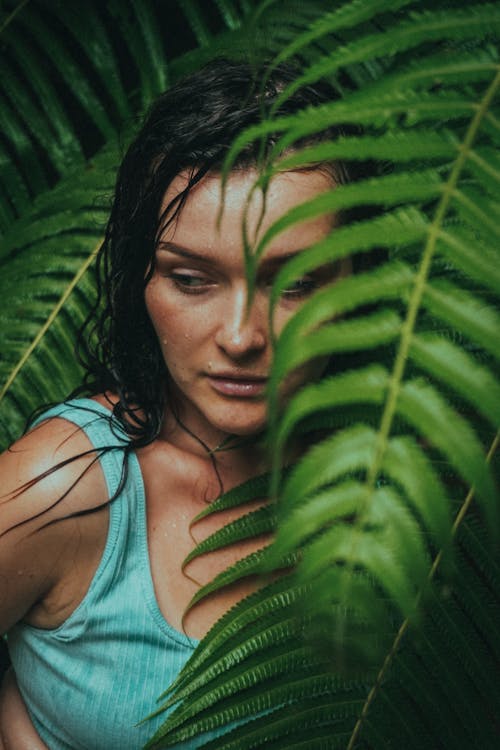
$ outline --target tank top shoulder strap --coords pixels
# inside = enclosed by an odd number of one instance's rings
[[[101,602],[101,606],[115,609],[118,605],[112,594],[115,584],[128,570],[127,565],[134,567],[143,554],[143,548],[147,549],[145,534],[145,510],[142,477],[136,453],[124,451],[131,440],[109,409],[91,399],[81,398],[64,402],[47,410],[35,421],[34,426],[49,418],[62,418],[74,424],[82,430],[95,450],[106,481],[108,498],[113,500],[109,506],[109,522],[106,542],[100,562],[85,596],[80,604],[60,627],[48,633],[46,637],[60,641],[70,641],[82,636],[89,626],[89,613],[94,611],[96,602]]]
[[[92,446],[99,453],[99,461],[102,467],[106,482],[109,499],[115,495],[120,485],[124,468],[124,450],[129,442],[129,438],[120,424],[113,416],[111,411],[93,399],[87,398],[78,398],[63,402],[47,410],[34,421],[33,427],[41,422],[51,418],[62,418],[78,426],[84,433],[89,440]]]

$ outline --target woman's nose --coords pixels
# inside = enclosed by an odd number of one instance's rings
[[[249,308],[248,305],[248,292],[245,284],[244,288],[234,290],[228,299],[224,313],[215,337],[217,345],[223,349],[229,356],[235,359],[242,358],[250,354],[254,354],[266,348],[268,339],[267,332],[267,310],[264,302],[257,291]]]

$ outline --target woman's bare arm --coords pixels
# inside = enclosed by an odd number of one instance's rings
[[[5,676],[0,691],[0,750],[49,750],[36,731],[32,723],[16,682],[14,673],[10,669]]]
[[[71,611],[72,602],[70,596],[67,613],[60,605],[58,594],[60,587],[73,592],[75,606],[85,591],[100,557],[106,534],[107,523],[97,523],[95,515],[65,519],[84,510],[89,510],[106,501],[107,495],[103,476],[97,462],[90,471],[84,472],[94,457],[93,453],[69,462],[54,472],[53,467],[89,450],[90,444],[84,433],[74,425],[62,419],[53,419],[45,422],[26,435],[0,456],[0,634],[8,632],[12,626],[23,620],[40,627],[55,628]],[[10,670],[5,677],[0,692],[0,750],[48,750],[36,731],[18,687],[14,672]]]

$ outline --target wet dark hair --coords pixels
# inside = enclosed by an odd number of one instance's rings
[[[173,220],[183,205],[191,189],[206,173],[220,170],[232,142],[245,128],[264,119],[287,84],[297,77],[297,69],[282,64],[269,71],[268,66],[219,59],[180,81],[158,98],[150,110],[141,129],[126,154],[119,171],[112,209],[103,244],[97,258],[97,300],[80,335],[78,353],[87,373],[83,385],[71,395],[93,395],[107,390],[116,393],[119,399],[113,409],[114,416],[122,423],[131,439],[131,448],[149,443],[156,438],[161,428],[165,407],[168,376],[156,334],[146,312],[144,290],[153,268],[158,232],[162,225],[161,208],[165,192],[174,178],[187,169],[190,175],[188,184],[167,209],[168,221]],[[302,87],[278,107],[277,114],[290,114],[309,106],[322,104],[338,96],[333,88],[324,83]],[[262,140],[257,140],[244,147],[233,167],[239,169],[255,167],[262,156]],[[342,183],[350,179],[344,164],[321,165],[330,172],[333,182]],[[325,131],[309,138],[300,145],[307,145],[341,135],[342,129]],[[268,138],[264,146],[264,157],[278,140],[279,134]]]

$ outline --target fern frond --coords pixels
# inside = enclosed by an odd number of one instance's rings
[[[398,400],[398,411],[433,445],[445,455],[459,476],[463,478],[467,486],[474,487],[481,501],[492,532],[497,528],[498,514],[495,498],[495,491],[492,477],[487,465],[483,447],[467,421],[451,408],[435,388],[422,381],[415,380],[406,382],[400,392]]]
[[[4,445],[9,444],[21,432],[30,413],[40,404],[61,400],[77,385],[81,377],[81,371],[73,355],[75,336],[85,317],[94,292],[91,276],[87,273],[101,240],[108,207],[109,181],[109,162],[117,159],[114,148],[95,161],[94,170],[87,172],[87,178],[76,183],[71,176],[50,194],[39,196],[30,213],[4,236],[2,246],[0,292],[5,303],[0,314],[2,329],[2,358],[0,362],[1,440]],[[99,202],[98,196],[105,191],[106,197]]]
[[[333,11],[323,14],[313,22],[307,30],[299,35],[277,55],[273,63],[275,65],[288,60],[310,44],[327,35],[334,34],[341,30],[355,27],[367,21],[388,10],[395,12],[399,9],[409,4],[410,0],[402,0],[378,2],[374,0],[355,0],[354,2],[346,3]]]
[[[291,357],[289,352],[287,358],[276,357],[273,381],[282,379],[286,374],[302,364],[315,358],[335,354],[346,351],[367,350],[395,341],[401,331],[401,321],[396,312],[388,310],[377,312],[365,317],[363,321],[332,322],[307,335],[301,342],[300,348],[295,349]]]
[[[235,605],[213,625],[207,637],[206,648],[195,651],[173,684],[160,696],[159,701],[174,692],[188,687],[197,671],[204,669],[218,658],[218,654],[225,655],[227,648],[227,644],[232,640],[236,641],[244,631],[248,633],[248,626],[261,621],[269,615],[276,618],[276,613],[284,613],[287,608],[294,605],[297,600],[304,594],[304,587],[290,581],[288,577],[284,576],[242,600]]]
[[[442,229],[437,245],[437,252],[443,255],[453,266],[461,271],[471,279],[490,289],[496,294],[500,294],[500,271],[497,258],[494,251],[478,237],[473,235],[471,231],[463,227],[454,227],[452,233]]]
[[[39,44],[45,49],[50,49],[50,55],[64,81],[74,92],[75,96],[100,132],[106,137],[112,137],[117,133],[103,103],[97,95],[87,76],[83,74],[80,66],[76,61],[67,37],[63,34],[62,39],[49,25],[47,17],[31,4],[16,18],[21,28],[34,38],[38,39]],[[76,79],[80,84],[75,88],[73,84]]]
[[[498,343],[498,334],[500,323],[500,316],[495,309],[467,291],[445,280],[437,280],[426,286],[422,300],[422,305],[437,318],[450,325],[452,329],[470,339],[473,344],[480,346],[496,359],[500,358]]]
[[[413,337],[409,355],[418,365],[435,378],[443,382],[472,404],[492,425],[495,430],[500,428],[500,385],[491,371],[483,365],[479,365],[473,358],[453,343],[435,335],[430,334],[422,335]]]
[[[159,28],[160,24],[154,13],[152,5],[134,0],[127,4],[114,0],[107,4],[114,21],[118,26],[139,73],[140,79],[140,94],[143,108],[147,107],[155,97],[167,88],[168,80],[168,67]]]
[[[0,258],[3,399],[0,426],[6,443],[20,431],[25,416],[42,401],[61,399],[81,377],[71,353],[73,335],[88,308],[93,283],[84,270],[100,240],[108,199],[93,201],[94,194],[109,194],[118,154],[110,144],[167,83],[220,53],[237,58],[250,37],[254,47],[249,57],[274,49],[277,60],[299,59],[303,72],[282,94],[282,101],[303,84],[327,77],[340,95],[336,101],[289,116],[273,116],[242,134],[229,151],[224,175],[244,144],[272,133],[278,139],[257,189],[265,189],[274,172],[340,160],[386,162],[372,177],[337,189],[284,218],[253,246],[248,268],[255,270],[268,242],[299,220],[353,211],[363,217],[336,227],[329,238],[296,257],[281,270],[272,289],[272,307],[290,284],[318,267],[344,259],[365,265],[372,256],[377,265],[315,292],[278,337],[269,387],[271,432],[265,449],[276,458],[272,473],[231,491],[201,513],[199,518],[272,495],[277,504],[247,516],[202,543],[188,559],[272,527],[278,516],[275,544],[242,561],[199,592],[195,601],[245,575],[263,576],[289,565],[286,575],[236,605],[211,630],[159,704],[168,719],[148,746],[167,747],[180,740],[213,749],[270,748],[443,747],[484,750],[497,745],[497,682],[500,576],[494,542],[498,514],[493,471],[485,458],[485,433],[498,428],[499,272],[497,211],[500,185],[497,34],[500,16],[496,3],[356,0],[338,3],[216,0],[211,10],[195,0],[177,2],[200,46],[171,61],[162,32],[161,7],[137,1],[91,5],[81,22],[68,3],[57,17],[54,4],[21,3],[5,18],[0,119],[4,136],[0,148],[0,223],[5,236]],[[307,386],[284,408],[278,400],[281,383],[298,365],[337,352],[329,378]],[[279,465],[290,441],[304,433],[313,445],[284,473]],[[339,126],[345,135],[298,151],[300,140]],[[109,146],[84,170],[81,163],[107,140]],[[472,483],[452,530],[453,508]],[[354,665],[357,678],[340,677]],[[50,65],[39,64],[50,49]]]
[[[343,279],[311,295],[277,339],[269,389],[272,450],[276,459],[270,492],[277,497],[277,538],[261,562],[263,571],[275,571],[284,555],[296,556],[294,581],[304,585],[295,607],[296,616],[312,616],[314,624],[306,628],[319,653],[328,653],[333,669],[363,663],[386,650],[386,660],[356,721],[338,728],[331,718],[330,745],[353,748],[361,736],[367,747],[401,747],[467,746],[487,747],[493,734],[482,718],[493,709],[482,706],[481,692],[493,691],[491,637],[482,649],[470,625],[475,607],[487,631],[499,606],[485,572],[476,597],[474,566],[465,577],[459,605],[446,599],[448,589],[460,586],[451,573],[455,562],[450,521],[457,491],[472,485],[455,530],[477,495],[482,521],[493,535],[498,522],[494,480],[482,443],[485,423],[498,428],[499,385],[495,363],[500,322],[495,306],[498,283],[497,227],[494,220],[499,181],[495,148],[499,131],[493,103],[498,91],[498,55],[492,44],[477,44],[478,34],[491,39],[500,18],[490,3],[450,9],[409,6],[394,18],[367,3],[363,9],[354,1],[338,8],[339,45],[324,40],[327,56],[314,58],[312,47],[336,16],[336,10],[307,27],[282,54],[283,59],[300,51],[306,60],[304,72],[282,96],[327,74],[344,94],[342,100],[288,117],[273,117],[243,134],[228,152],[227,171],[240,148],[253,139],[280,134],[273,156],[277,160],[263,172],[258,188],[265,189],[275,171],[341,160],[386,159],[392,172],[344,187],[284,217],[251,250],[247,266],[254,271],[269,242],[297,221],[366,205],[382,206],[384,214],[333,229],[330,237],[292,260],[279,273],[272,291],[273,307],[290,284],[316,268],[352,256],[355,260],[375,249],[378,268]],[[307,385],[282,408],[278,396],[282,381],[296,368],[320,355],[346,352],[348,367],[334,361],[334,375]],[[452,651],[464,651],[471,676],[465,687],[459,658],[453,665],[457,702],[445,715],[468,730],[447,727],[440,736],[438,705],[446,699],[432,664],[443,670]],[[257,719],[254,735],[250,724],[236,728],[216,746],[258,747],[271,740],[279,748],[292,746],[286,734],[269,740],[274,713]],[[365,126],[365,133],[289,152],[297,140],[345,123]],[[282,480],[278,467],[292,438],[306,428],[317,441]],[[342,43],[341,21],[366,10],[367,16]],[[225,703],[189,720],[205,731]],[[491,554],[471,543],[483,571]],[[333,716],[341,696],[333,686],[329,698]],[[477,682],[482,667],[489,671],[483,689]],[[171,734],[167,720],[164,737],[180,739],[188,734]],[[441,650],[447,632],[454,647]],[[183,685],[200,674],[195,665]],[[377,35],[369,22],[373,17],[381,26]],[[294,707],[299,715],[306,701],[302,697]],[[395,640],[390,641],[402,618],[406,618]],[[440,565],[439,581],[430,587]],[[473,408],[461,413],[462,402]]]
[[[451,132],[438,133],[425,127],[408,131],[389,132],[376,135],[341,137],[334,141],[329,141],[300,149],[290,154],[285,155],[277,162],[276,170],[290,170],[300,167],[332,161],[339,159],[352,160],[361,160],[372,159],[399,162],[420,161],[424,153],[426,161],[453,159],[456,154],[456,146],[453,141]]]
[[[259,575],[262,569],[262,562],[265,558],[267,551],[267,546],[262,548],[248,555],[218,575],[210,582],[199,589],[190,601],[184,613],[184,617],[196,603],[210,594],[243,578],[250,576]],[[282,567],[286,567],[292,563],[292,560],[282,560]]]
[[[291,210],[283,217],[275,222],[263,236],[254,250],[255,258],[259,259],[264,249],[275,237],[293,224],[311,219],[324,214],[333,214],[360,205],[379,205],[387,208],[405,203],[429,201],[438,197],[441,192],[441,180],[437,172],[432,170],[427,170],[420,172],[414,172],[410,175],[390,175],[348,185],[337,186],[330,191],[326,191],[310,201]]]
[[[199,45],[203,47],[209,44],[212,36],[202,10],[197,0],[178,0],[178,3],[186,17]]]
[[[197,546],[184,560],[182,566],[183,570],[194,558],[206,553],[235,543],[238,541],[262,535],[273,531],[275,527],[275,516],[272,507],[265,506],[249,513],[226,525],[223,528],[211,535]]]
[[[453,39],[465,40],[478,38],[494,33],[500,24],[500,14],[496,3],[486,3],[476,6],[474,14],[465,9],[457,8],[452,10],[414,11],[410,19],[405,18],[400,23],[396,23],[386,31],[380,31],[376,34],[369,34],[341,47],[327,57],[314,64],[300,76],[283,92],[282,99],[286,98],[302,86],[333,74],[340,68],[374,58],[392,56],[416,47],[421,44]],[[279,99],[275,106],[279,107]]]
[[[192,522],[193,524],[206,517],[215,513],[242,505],[250,501],[257,499],[264,499],[267,495],[269,484],[269,474],[266,473],[250,479],[225,493],[211,503],[198,514],[195,517]]]
[[[310,385],[302,389],[290,402],[276,432],[275,441],[277,452],[285,444],[297,423],[315,412],[332,408],[339,405],[358,403],[373,403],[379,405],[383,403],[389,382],[389,374],[384,368],[378,365],[372,365],[363,370],[351,372],[328,378],[320,383]]]

